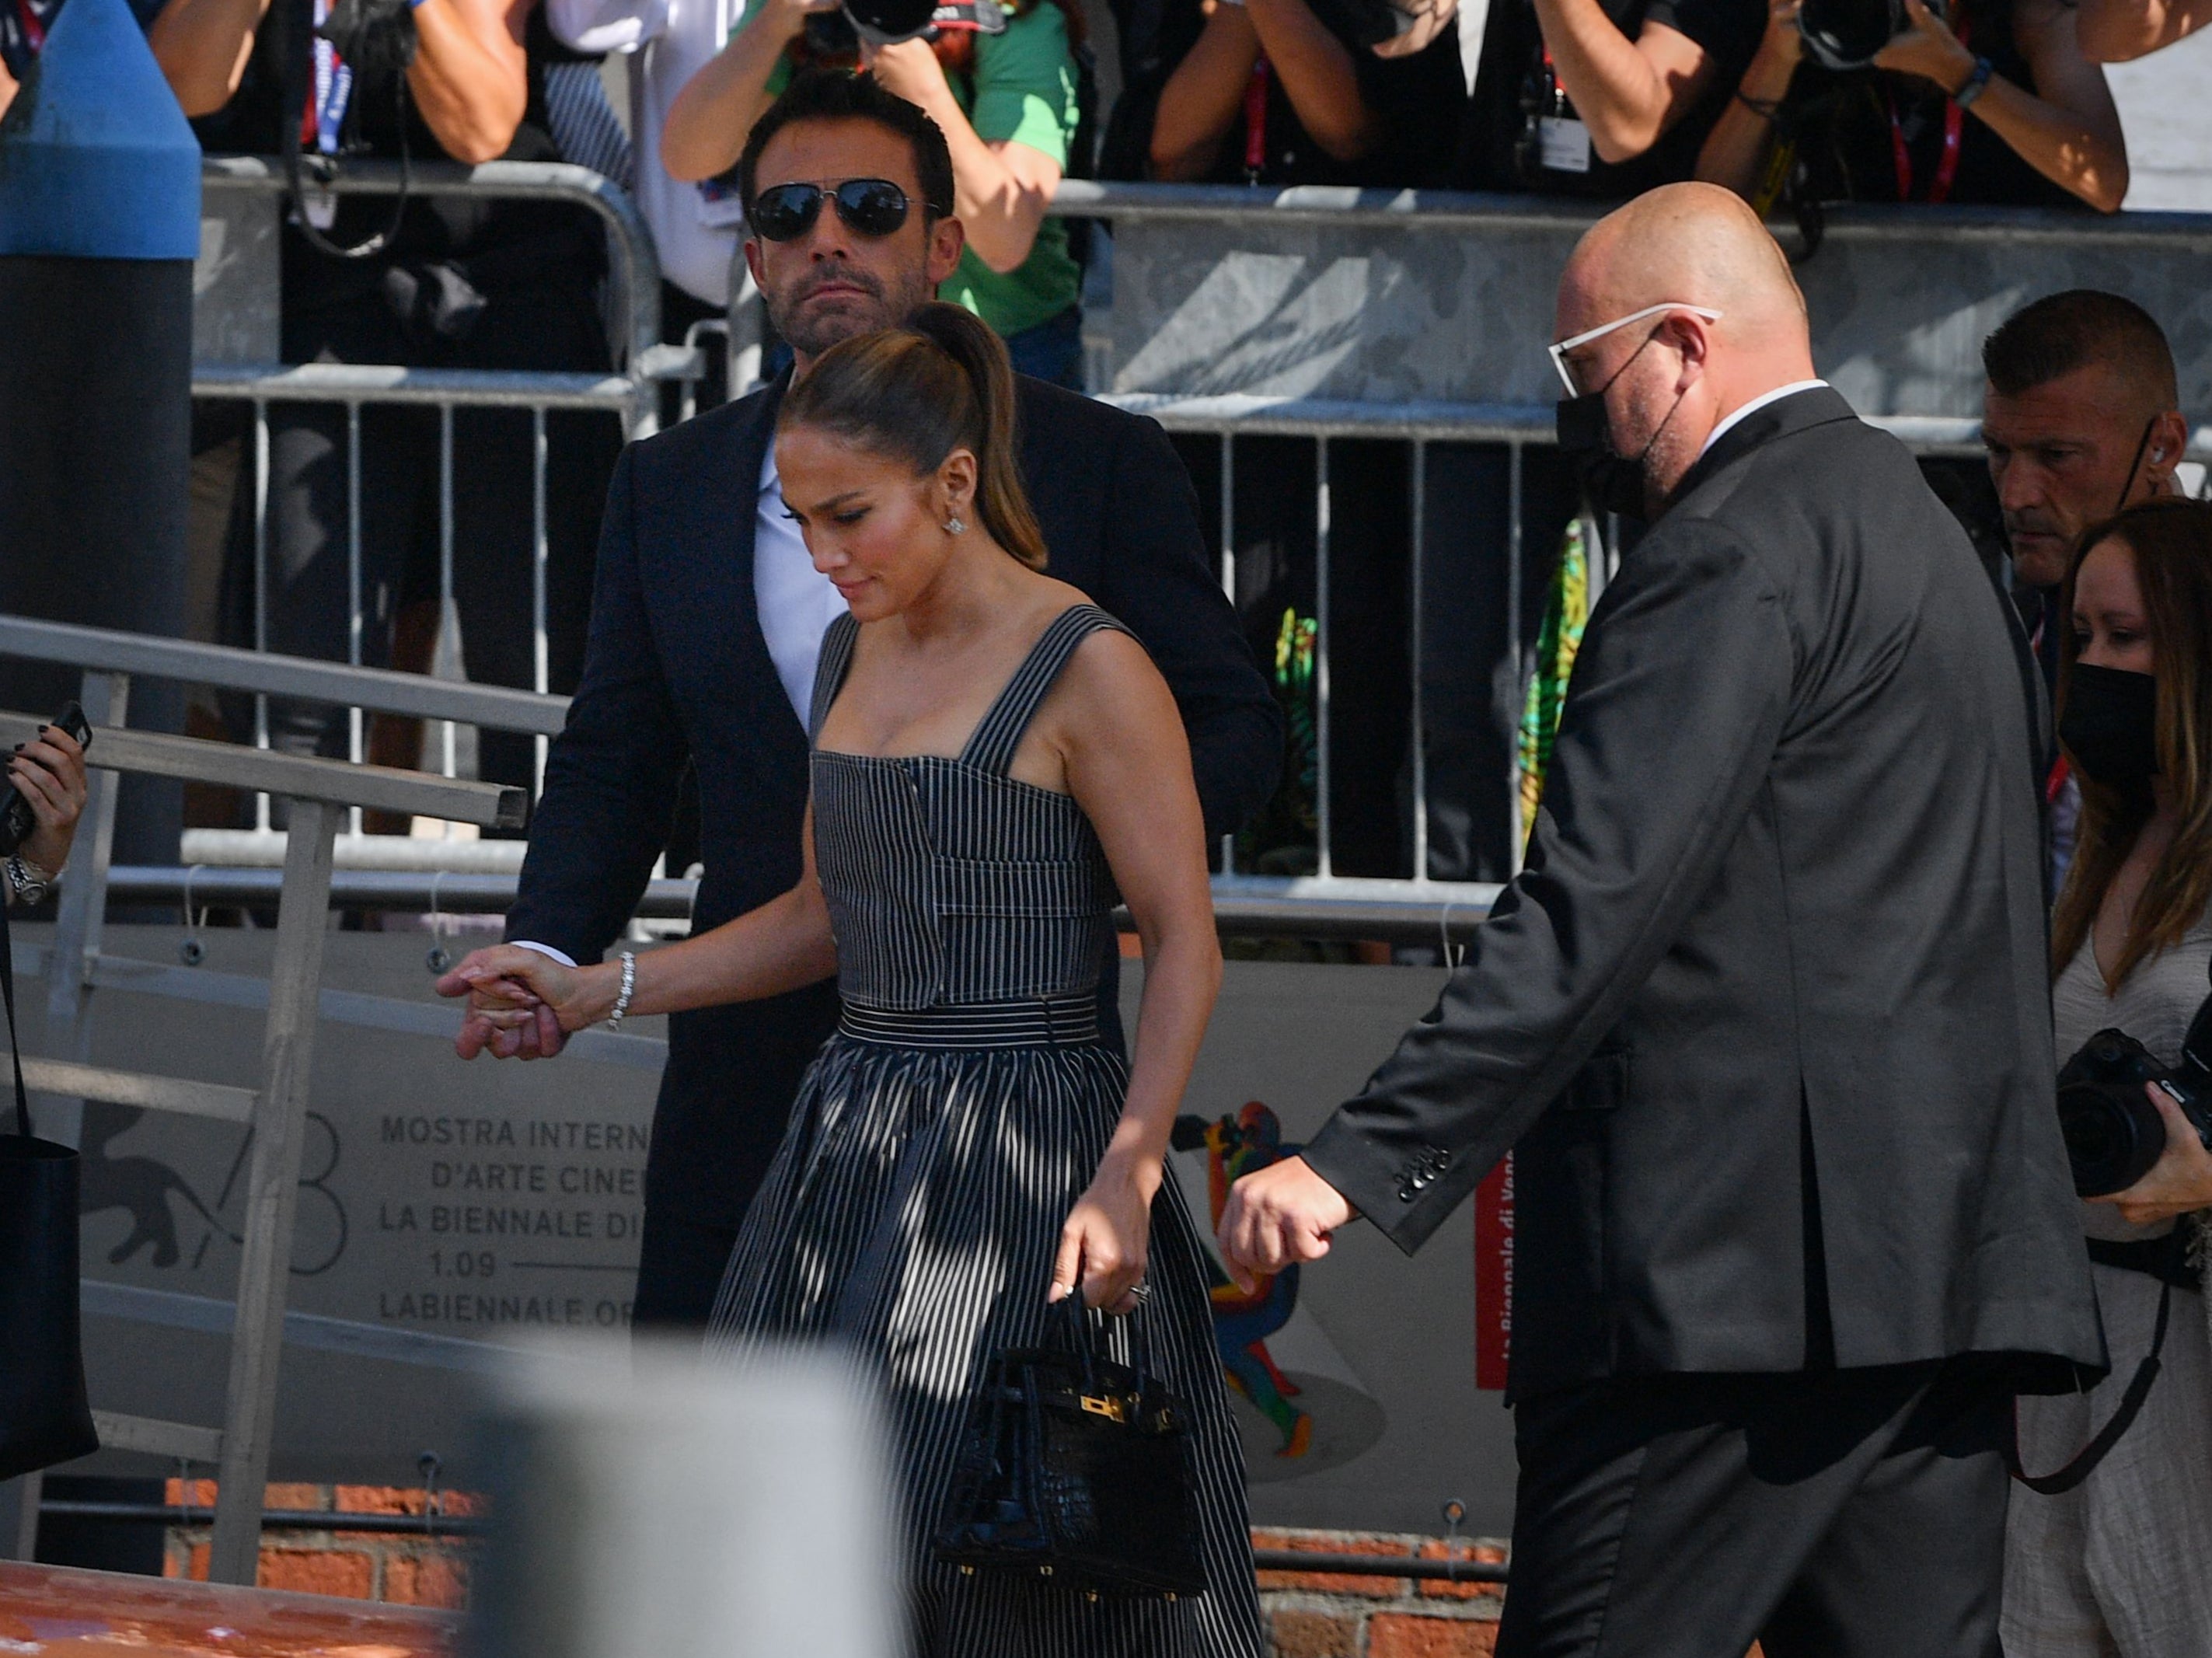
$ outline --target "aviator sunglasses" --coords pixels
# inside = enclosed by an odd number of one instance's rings
[[[805,235],[817,223],[825,197],[834,199],[840,219],[848,228],[870,238],[889,237],[906,222],[910,199],[898,185],[886,179],[863,178],[845,180],[829,191],[813,183],[790,183],[775,185],[758,192],[750,222],[755,233],[770,241],[787,242]]]

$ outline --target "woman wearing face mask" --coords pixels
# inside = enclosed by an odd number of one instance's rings
[[[2085,533],[2062,592],[2060,616],[2071,616],[2058,682],[2059,736],[2083,795],[2077,849],[2054,915],[2055,1044],[2062,1064],[2096,1031],[2114,1027],[2141,1042],[2162,1066],[2177,1061],[2185,1030],[2207,997],[2212,954],[2212,503],[2167,499],[2141,504]],[[2200,1277],[2212,1219],[2212,1154],[2172,1100],[2147,1087],[2166,1126],[2166,1151],[2135,1186],[2082,1206],[2112,1373],[2090,1394],[2019,1401],[2021,1460],[2036,1473],[2064,1462],[2108,1419],[2152,1343],[2161,1295],[2173,1283],[2161,1370],[2137,1418],[2081,1485],[2052,1497],[2013,1489],[2002,1632],[2010,1658],[2148,1658],[2212,1652],[2212,1357]]]

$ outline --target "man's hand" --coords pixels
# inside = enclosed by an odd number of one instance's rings
[[[2141,1180],[2124,1191],[2093,1198],[2089,1201],[2113,1205],[2130,1224],[2145,1225],[2212,1206],[2212,1151],[2207,1151],[2197,1128],[2170,1096],[2156,1084],[2146,1083],[2144,1091],[2166,1123],[2166,1146],[2158,1162]]]
[[[1972,76],[1975,67],[1974,53],[1960,42],[1948,25],[1920,0],[1905,0],[1909,26],[1881,48],[1872,61],[1878,69],[1917,76],[1931,82],[1948,94],[1956,94]]]
[[[441,996],[467,996],[464,1020],[454,1045],[459,1056],[468,1060],[488,1050],[495,1058],[530,1060],[554,1057],[560,1053],[567,1040],[554,1007],[534,998],[526,984],[501,980],[481,984],[476,976],[489,963],[495,950],[504,951],[511,946],[497,946],[475,951],[439,980],[435,988]],[[514,1017],[519,1006],[526,1007],[531,1017],[517,1023]]]
[[[1231,1190],[1217,1233],[1231,1276],[1247,1294],[1255,1291],[1259,1277],[1273,1274],[1294,1263],[1319,1260],[1330,1251],[1332,1231],[1358,1217],[1344,1196],[1314,1171],[1301,1157],[1285,1158],[1237,1181]]]

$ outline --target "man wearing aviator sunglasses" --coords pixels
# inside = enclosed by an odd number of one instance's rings
[[[1240,1282],[1328,1252],[1333,1231],[1363,1215],[1407,1253],[1422,1245],[1511,1148],[1516,1234],[1510,1388],[1521,1475],[1498,1658],[1732,1658],[1758,1642],[1769,1658],[1869,1654],[1996,1658],[2013,1395],[2069,1391],[2106,1364],[2052,1093],[2032,664],[1977,554],[1904,449],[1813,376],[1804,303],[1779,249],[1747,205],[1711,185],[1651,191],[1592,228],[1561,279],[1553,355],[1573,408],[1632,478],[1650,529],[1624,558],[1583,633],[1527,856],[1432,1011],[1302,1151],[1237,1183],[1220,1223],[1224,1254]]]
[[[784,511],[770,440],[787,386],[836,343],[901,323],[959,265],[964,240],[945,136],[923,112],[864,76],[801,76],[754,126],[739,163],[750,267],[794,363],[775,384],[628,449],[609,493],[586,664],[563,734],[553,744],[507,938],[570,962],[597,960],[623,929],[665,845],[686,770],[696,779],[702,873],[693,921],[701,932],[777,896],[798,878],[808,783],[805,718],[823,629],[845,608]],[[1137,634],[1168,681],[1183,715],[1209,833],[1229,834],[1272,794],[1282,751],[1280,716],[1206,556],[1190,480],[1158,425],[1042,382],[1017,376],[1022,472],[1050,554],[1050,574],[1082,589]],[[640,1326],[703,1327],[742,1218],[782,1132],[801,1072],[836,1023],[839,1002],[831,982],[765,1001],[676,1015],[651,1139],[635,1318]],[[557,1026],[496,1034],[471,1012],[457,1047],[531,1059],[559,1052]],[[1113,963],[1108,962],[1100,1019],[1119,1041]]]

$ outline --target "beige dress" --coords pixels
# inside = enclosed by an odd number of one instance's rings
[[[2212,1658],[2212,1343],[2204,1296],[2177,1289],[2160,1373],[2140,1417],[2082,1485],[2051,1498],[2014,1485],[2010,1497],[2002,1626],[2008,1658]],[[2138,967],[2118,996],[2110,996],[2087,938],[2053,986],[2057,1057],[2062,1065],[2095,1030],[2113,1026],[2137,1038],[2163,1062],[2176,1059],[2189,1021],[2206,997],[2212,957],[2212,914],[2205,916],[2177,948]],[[2111,1414],[2150,1343],[2161,1285],[2141,1272],[2092,1265],[2113,1366],[2111,1376],[2087,1395],[2021,1399],[2018,1413],[2021,1458],[2031,1473],[2048,1473],[2070,1459]],[[2087,1236],[2123,1241],[2158,1236],[2175,1223],[2132,1228],[2108,1204],[2081,1205]],[[2179,1223],[2200,1228],[2203,1213]]]

